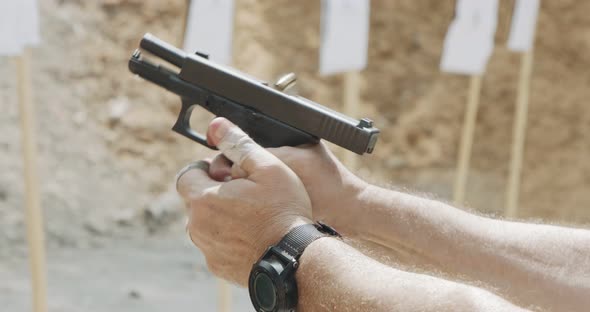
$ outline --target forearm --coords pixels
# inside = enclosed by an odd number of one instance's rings
[[[398,192],[375,188],[366,191],[362,199],[362,206],[346,214],[352,221],[347,229],[352,235],[396,249],[411,252],[421,264],[434,266],[448,273],[484,282],[505,296],[527,305],[540,305],[546,308],[572,311],[585,309],[590,303],[590,268],[589,261],[590,231],[563,228],[552,226],[527,224],[494,220],[470,214],[443,203]]]
[[[424,275],[401,271],[384,265],[365,256],[343,242],[328,237],[312,243],[306,250],[300,260],[301,264],[297,272],[297,280],[299,292],[299,311],[493,311],[521,311],[523,310],[490,293],[481,289]]]

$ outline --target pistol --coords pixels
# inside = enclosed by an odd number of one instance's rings
[[[205,136],[192,129],[190,123],[190,117],[195,106],[200,106],[215,115],[226,118],[238,126],[256,142],[264,147],[294,146],[317,143],[321,138],[358,154],[372,153],[380,132],[370,119],[365,118],[358,120],[340,113],[300,96],[287,92],[295,80],[294,74],[285,75],[272,85],[249,76],[232,68],[215,63],[202,53],[188,54],[148,33],[142,38],[139,49],[134,52],[129,61],[128,65],[131,72],[180,96],[182,105],[176,122],[171,130],[214,150],[208,143]],[[158,57],[177,68],[156,63],[151,57]]]

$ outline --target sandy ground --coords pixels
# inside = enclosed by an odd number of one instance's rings
[[[217,283],[215,278],[207,271],[203,256],[191,246],[183,234],[155,237],[147,237],[141,240],[129,237],[106,241],[93,248],[62,248],[50,250],[48,255],[49,311],[54,312],[93,312],[116,311],[142,312],[183,311],[217,311]],[[0,301],[4,312],[31,311],[28,263],[23,254],[0,261]],[[252,311],[250,300],[245,289],[232,287],[232,311]]]

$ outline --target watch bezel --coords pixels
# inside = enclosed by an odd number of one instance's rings
[[[298,264],[297,260],[275,246],[271,246],[265,253],[257,263],[253,267],[250,274],[248,284],[250,299],[257,312],[273,312],[294,311],[297,300],[297,286],[294,278],[289,278],[295,271]],[[265,310],[259,306],[255,289],[254,282],[259,274],[264,274],[269,277],[272,282],[276,296],[276,304],[273,310]]]

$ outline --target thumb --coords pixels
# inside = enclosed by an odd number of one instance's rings
[[[282,164],[279,159],[263,148],[255,142],[245,133],[238,127],[225,118],[215,118],[209,126],[207,135],[213,145],[214,145],[230,160],[241,169],[245,171],[248,176],[252,175],[254,172],[277,165],[281,166]]]

